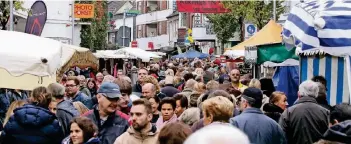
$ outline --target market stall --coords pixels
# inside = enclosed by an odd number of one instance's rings
[[[126,59],[124,58],[130,59],[130,58],[134,59],[136,57],[128,57],[127,55],[121,54],[115,54],[116,50],[97,50],[99,51],[95,51],[97,52],[93,54],[98,58],[111,59]]]
[[[271,61],[267,61],[263,63],[262,62],[263,67],[272,68],[274,68],[274,73],[272,77],[273,82],[276,90],[279,91],[284,92],[286,95],[289,106],[292,106],[295,101],[296,101],[297,97],[297,93],[299,85],[299,61],[294,59],[286,59],[286,60],[280,63],[276,63]]]
[[[185,58],[192,59],[197,58],[202,59],[207,58],[211,55],[203,53],[202,53],[192,49],[189,50],[184,53],[179,54],[171,57],[172,59],[177,58]]]
[[[38,86],[46,86],[50,83],[55,82],[56,78],[56,70],[61,66],[61,62],[62,46],[60,42],[51,39],[39,37],[37,36],[19,32],[8,31],[4,31],[0,30],[0,44],[1,42],[0,55],[1,59],[0,64],[0,88],[20,89],[27,90],[31,90]]]
[[[59,41],[19,32],[7,31],[0,31],[0,44],[1,42],[0,55],[1,59],[0,64],[0,88],[31,90],[39,86],[46,86],[59,80],[63,73],[73,66],[82,68],[89,67],[96,69],[97,65],[97,58],[87,49],[75,46],[63,44]]]
[[[127,48],[123,48],[116,50],[115,54],[121,54],[125,55],[129,57],[134,57],[140,59],[144,62],[148,62],[152,59],[156,58],[160,58],[162,57],[158,55],[151,52],[146,51],[142,49],[137,48],[125,47]]]
[[[272,19],[271,22],[270,20],[266,26],[265,26],[251,37],[248,39],[231,48],[227,48],[223,54],[232,57],[236,57],[245,56],[245,47],[249,47],[261,45],[272,44],[281,43],[282,41],[281,33],[282,29],[282,27],[274,21]]]
[[[296,50],[300,57],[300,82],[310,79],[314,76],[320,75],[325,77],[327,81],[327,99],[330,105],[338,104],[343,102],[350,103],[350,88],[351,76],[350,72],[351,38],[350,34],[351,26],[349,22],[351,19],[349,16],[349,11],[345,11],[345,9],[350,9],[349,5],[344,1],[338,1],[333,1],[306,3],[300,3],[295,5],[288,16],[288,20],[284,23],[283,35],[284,41],[287,46],[298,46]]]
[[[98,68],[98,60],[89,49],[76,46],[72,45],[62,44],[62,48],[61,67],[58,69],[57,74],[57,81],[59,81],[64,73],[72,67],[77,67],[81,69],[83,69],[89,67],[89,68],[97,70]]]

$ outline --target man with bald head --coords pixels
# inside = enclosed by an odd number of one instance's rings
[[[227,91],[230,93],[236,95],[234,96],[239,96],[247,87],[247,86],[242,84],[240,81],[240,71],[238,69],[234,69],[230,71],[229,75],[231,82],[232,83],[225,83],[220,85],[220,89]]]
[[[142,98],[144,98],[148,99],[152,97],[156,96],[156,88],[154,84],[150,83],[147,83],[143,85],[142,88]]]
[[[240,79],[241,75],[240,77],[240,71],[238,69],[234,69],[230,72],[231,84],[231,85],[234,89],[239,90],[240,90],[242,93],[244,89],[248,87],[244,85],[240,82]]]

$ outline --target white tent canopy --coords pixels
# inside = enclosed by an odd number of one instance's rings
[[[245,56],[245,50],[227,50],[223,55],[230,57],[234,59]]]
[[[95,56],[99,58],[108,58],[119,59],[130,58],[134,59],[136,57],[128,57],[127,55],[121,54],[115,54],[116,52],[116,50],[99,50],[95,53],[94,54]]]
[[[0,64],[0,68],[4,69],[10,74],[14,76],[20,76],[25,74],[29,74],[37,76],[47,76],[55,74],[56,70],[62,65],[60,59],[62,50],[60,42],[51,39],[39,37],[37,36],[19,32],[7,31],[0,30],[0,42],[1,46],[0,51],[0,57],[1,59]]]
[[[123,54],[127,56],[132,56],[140,59],[144,62],[148,62],[151,60],[149,59],[156,58],[161,58],[161,56],[159,56],[153,53],[143,50],[144,49],[135,48],[125,47],[127,48],[118,49],[115,54]]]

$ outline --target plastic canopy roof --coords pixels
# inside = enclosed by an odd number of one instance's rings
[[[199,58],[201,59],[209,57],[209,54],[202,53],[192,49],[188,50],[187,52],[183,53],[173,56],[171,57],[174,58],[187,58],[191,59],[195,58]]]
[[[0,68],[5,69],[10,74],[14,76],[20,76],[25,74],[29,74],[37,76],[47,76],[55,74],[56,70],[61,66],[61,59],[62,47],[61,42],[47,38],[40,37],[24,33],[11,31],[6,31],[0,30],[0,44],[1,42],[0,55],[1,59],[0,64]]]
[[[117,54],[123,54],[128,56],[132,56],[140,59],[144,62],[148,62],[151,60],[149,59],[156,58],[160,58],[162,57],[155,54],[139,48],[124,47],[126,48],[119,49],[114,53]]]
[[[281,34],[282,30],[282,26],[274,21],[275,20],[270,20],[264,27],[251,37],[248,39],[231,48],[228,48],[227,51],[230,50],[245,50],[245,47],[250,46],[255,46],[269,44],[281,43],[282,42],[282,38]]]

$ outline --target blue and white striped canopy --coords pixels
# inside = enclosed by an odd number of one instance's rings
[[[327,55],[319,57],[317,56],[301,56],[300,61],[300,82],[311,79],[314,76],[320,75],[325,77],[327,81],[327,99],[330,105],[333,105],[343,103],[349,103],[350,99],[350,95],[348,79],[348,73],[350,70],[344,57],[338,57]]]
[[[283,32],[282,31],[284,42],[290,45],[291,44],[302,48],[302,51],[313,51],[320,50],[332,55],[336,56],[340,56],[351,55],[351,0],[314,0],[297,4],[293,7],[284,25]]]

